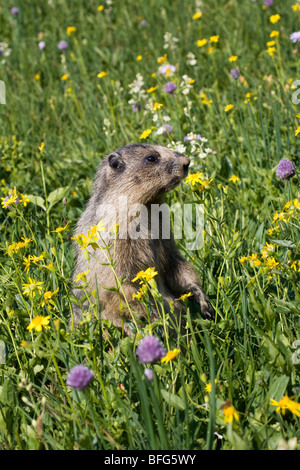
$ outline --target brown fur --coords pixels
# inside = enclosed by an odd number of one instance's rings
[[[86,234],[91,227],[102,221],[106,228],[111,229],[114,221],[120,222],[120,217],[129,222],[135,219],[129,210],[132,204],[143,204],[149,212],[152,204],[162,204],[164,194],[175,187],[187,175],[189,162],[187,157],[162,146],[141,144],[132,144],[118,149],[110,155],[106,156],[99,166],[96,175],[93,193],[76,227],[76,234],[81,233]],[[158,239],[135,239],[127,238],[122,240],[120,235],[112,241],[111,250],[115,262],[114,269],[119,279],[127,278],[122,286],[121,303],[126,306],[124,295],[133,310],[141,317],[146,315],[145,307],[141,302],[132,299],[132,294],[139,290],[139,282],[132,283],[138,272],[154,266],[158,274],[155,278],[159,291],[166,302],[174,301],[175,311],[180,315],[184,310],[184,304],[175,300],[185,293],[192,292],[193,298],[200,306],[202,317],[212,319],[214,312],[199,282],[198,276],[192,267],[180,254],[175,244],[172,234],[168,239],[164,239],[160,230]],[[82,249],[76,244],[77,259],[73,279],[80,273],[88,269],[89,290],[95,290],[97,278],[102,318],[111,320],[118,328],[124,327],[120,310],[120,301],[118,293],[101,287],[116,288],[116,281],[112,268],[99,263],[106,263],[106,252],[89,247],[90,258],[88,263]],[[117,206],[118,196],[127,196],[128,212],[116,213],[117,219],[114,218],[110,208],[106,209],[104,205]],[[80,306],[73,305],[74,321],[79,322],[82,312]],[[130,312],[127,308],[122,310],[122,315],[132,321]],[[74,294],[79,299],[83,294],[83,290],[75,289]],[[153,307],[151,321],[156,319],[158,314]],[[150,162],[145,159],[152,155],[156,161]],[[87,300],[82,307],[86,310],[88,306]],[[130,334],[129,328],[125,326],[125,333]],[[151,230],[150,222],[145,230]]]

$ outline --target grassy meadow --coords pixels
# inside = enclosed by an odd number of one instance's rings
[[[300,322],[300,198],[299,175],[300,104],[297,94],[299,74],[300,34],[289,37],[300,30],[300,3],[294,1],[209,0],[205,1],[77,0],[11,0],[0,3],[0,80],[4,82],[6,104],[0,104],[0,326],[1,354],[0,375],[0,448],[6,450],[216,450],[247,450],[300,449]],[[125,143],[155,143],[177,149],[191,158],[190,176],[166,196],[167,203],[203,204],[205,217],[203,249],[188,251],[185,238],[177,240],[180,251],[196,268],[217,315],[214,322],[204,320],[191,308],[187,297],[186,329],[171,336],[168,331],[169,316],[163,311],[161,319],[153,324],[139,325],[134,338],[125,338],[108,321],[102,320],[97,291],[88,296],[90,306],[78,328],[72,328],[71,294],[75,255],[73,245],[74,227],[92,191],[94,175],[101,158]],[[143,337],[150,335],[160,338],[171,360],[142,364],[135,352]],[[93,372],[93,378],[82,391],[66,384],[70,369],[81,364]],[[277,177],[276,167],[283,158],[294,164],[295,176],[287,178]],[[161,301],[153,281],[146,284],[160,305]],[[151,381],[144,373],[146,366],[154,373]],[[102,334],[103,328],[109,332],[109,339]]]

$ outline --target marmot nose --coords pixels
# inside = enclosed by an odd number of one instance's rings
[[[179,160],[183,167],[183,169],[186,175],[188,173],[188,169],[190,164],[190,159],[188,157],[184,156],[180,156],[179,159]]]

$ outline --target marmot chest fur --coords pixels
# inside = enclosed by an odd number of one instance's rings
[[[119,148],[105,157],[98,167],[92,195],[76,227],[75,239],[84,235],[85,245],[75,244],[77,257],[73,278],[74,282],[80,273],[87,271],[86,277],[89,292],[98,288],[102,318],[111,320],[116,327],[125,329],[126,334],[130,333],[124,319],[132,320],[132,311],[141,318],[147,315],[143,305],[135,296],[140,287],[139,281],[132,282],[139,272],[153,267],[157,273],[155,277],[158,289],[167,305],[172,300],[178,314],[183,311],[183,304],[175,300],[183,294],[191,293],[194,300],[200,307],[203,318],[214,319],[214,312],[199,282],[198,276],[189,262],[182,257],[177,248],[167,218],[158,208],[162,207],[165,193],[174,188],[187,175],[190,161],[187,157],[163,146],[142,144],[132,144]],[[75,288],[74,293],[78,300],[78,305],[73,304],[74,321],[79,322],[83,310],[89,309],[89,301],[79,302],[85,290]],[[151,320],[155,320],[159,314],[153,305]],[[93,243],[96,234],[100,236],[97,242]],[[74,284],[80,286],[82,280]],[[89,252],[88,257],[85,250]]]

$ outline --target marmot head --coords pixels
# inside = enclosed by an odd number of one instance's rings
[[[165,147],[157,145],[139,144],[131,144],[117,149],[112,153],[105,157],[99,167],[96,179],[96,184],[103,195],[104,191],[106,196],[116,197],[121,195],[129,197],[133,201],[137,203],[144,204],[157,200],[165,193],[177,186],[182,179],[187,176],[190,162],[189,158],[177,152]]]

